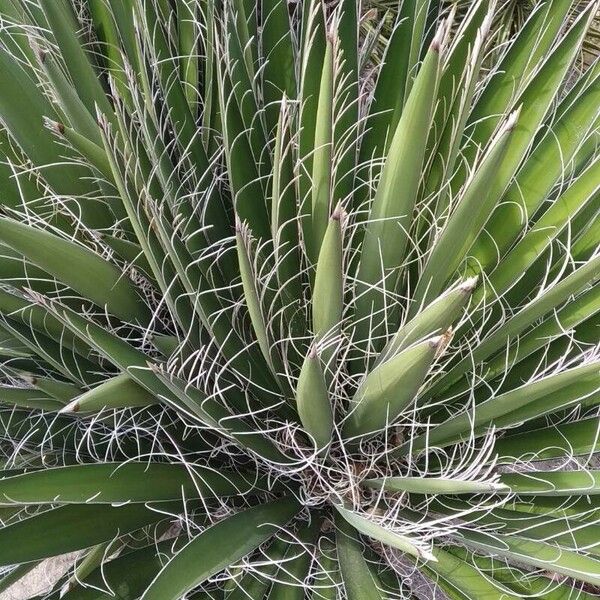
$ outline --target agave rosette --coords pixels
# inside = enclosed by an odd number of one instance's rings
[[[600,583],[599,473],[593,468],[600,430],[598,338],[600,62],[579,73],[580,48],[600,3],[576,10],[571,0],[541,2],[517,33],[498,48],[494,0],[474,1],[465,15],[428,0],[403,0],[382,56],[371,28],[383,15],[351,0],[336,3],[226,0],[0,0],[0,153],[0,332],[2,336],[0,564],[7,566],[0,586],[3,590],[46,558],[80,550],[77,562],[46,597],[71,599],[288,598],[432,598],[436,587],[456,599],[589,598]]]

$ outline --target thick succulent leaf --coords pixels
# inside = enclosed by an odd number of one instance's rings
[[[300,296],[300,281],[299,228],[297,220],[298,212],[294,175],[293,150],[291,136],[291,103],[285,96],[281,102],[275,140],[272,181],[271,226],[278,280],[280,286],[290,299],[295,300]]]
[[[236,600],[274,598],[371,600],[436,595],[462,600],[531,598],[589,600],[600,583],[598,540],[600,505],[594,455],[598,445],[599,236],[597,199],[599,61],[586,70],[599,0],[522,2],[419,0],[398,2],[235,0],[0,0],[0,202],[0,373],[0,565],[24,561],[11,580],[45,557],[80,550],[84,552],[47,598]]]
[[[314,545],[321,524],[319,520],[315,520],[312,524],[301,529],[296,536],[297,542],[290,545],[284,557],[284,561],[274,576],[274,581],[268,595],[271,600],[305,600],[305,588],[311,566],[312,557],[314,553]]]
[[[312,596],[311,600],[336,600],[339,594],[341,562],[338,565],[336,546],[330,538],[322,537],[319,541],[319,548],[317,573],[314,573],[312,582],[313,588]],[[345,540],[345,544],[351,544],[352,541]]]
[[[256,506],[231,516],[208,528],[179,551],[175,556],[158,574],[142,596],[142,600],[176,600],[192,588],[200,584],[214,574],[238,561],[274,534],[279,527],[283,527],[295,514],[299,508],[295,501],[285,498],[270,503]]]
[[[349,509],[339,505],[334,506],[339,514],[354,528],[361,533],[382,543],[388,545],[412,556],[428,561],[435,561],[434,557],[426,546],[415,539],[405,535],[397,533]]]
[[[125,553],[105,563],[83,579],[84,585],[73,588],[61,597],[67,600],[108,600],[115,597],[115,592],[120,600],[136,600],[141,595],[157,572],[164,566],[165,562],[172,554],[172,540],[168,540],[152,546]]]
[[[430,126],[440,70],[440,31],[432,44],[420,69],[393,136],[369,214],[357,274],[358,279],[355,321],[357,326],[358,340],[363,345],[372,336],[370,316],[375,313],[378,320],[385,298],[382,288],[394,292],[397,280],[397,270],[404,258],[408,236],[408,224],[414,209],[426,145],[426,134]]]
[[[469,547],[497,556],[505,557],[509,560],[544,569],[548,569],[579,581],[596,585],[600,580],[600,561],[577,552],[566,550],[553,544],[525,539],[519,536],[493,535],[462,529],[460,539]]]
[[[320,255],[320,251],[328,224],[332,195],[333,122],[334,86],[335,71],[334,66],[335,60],[334,40],[328,37],[324,56],[319,89],[319,97],[316,113],[314,141],[315,148],[312,158],[312,176],[310,220],[310,227],[305,239],[309,259],[314,263]]]
[[[361,160],[372,160],[386,155],[394,132],[401,116],[406,98],[412,85],[412,79],[419,57],[426,19],[429,0],[409,0],[402,3],[398,11],[390,38],[386,46],[382,65],[379,72],[375,89],[369,109],[369,117],[367,121],[365,134],[361,144]]]
[[[536,471],[521,473],[510,473],[502,474],[500,479],[513,493],[558,496],[594,495],[600,493],[600,473],[596,471],[589,471],[552,471],[546,472]]]
[[[500,600],[516,600],[518,596],[511,594],[509,590],[491,581],[472,565],[456,557],[444,550],[437,548],[433,552],[437,562],[429,562],[424,568],[433,580],[440,579],[447,584],[446,592],[451,598],[458,592],[456,598],[470,600]]]
[[[510,107],[536,70],[539,70],[540,60],[544,58],[554,43],[563,24],[566,15],[572,4],[572,0],[551,0],[534,12],[500,61],[493,76],[487,84],[471,113],[470,122],[475,126],[467,132],[472,142],[483,144],[490,138],[500,118]]]
[[[537,596],[546,600],[569,600],[577,598],[577,600],[593,600],[593,595],[582,590],[582,584],[573,587],[568,579],[563,583],[558,583],[543,575],[534,576],[526,571],[508,564],[502,559],[485,557],[461,547],[454,546],[449,548],[448,552],[473,566],[478,571],[496,585],[500,584],[522,597]]]
[[[294,76],[295,64],[292,31],[287,6],[276,0],[262,0],[262,27],[261,31],[262,53],[265,64],[262,75],[263,79],[263,90],[266,107],[267,129],[272,130],[277,122],[278,108],[276,103],[284,97],[292,98],[296,96],[296,81]]]
[[[384,362],[367,375],[359,387],[352,401],[350,417],[346,424],[344,431],[347,437],[367,434],[376,432],[395,420],[400,414],[415,398],[435,358],[443,349],[448,340],[446,335],[433,337],[409,347],[386,362]]]
[[[227,600],[264,600],[268,593],[272,585],[272,579],[278,569],[278,565],[284,560],[285,554],[291,544],[286,541],[277,538],[263,551],[264,557],[264,565],[257,566],[253,571],[246,572],[241,578],[229,581],[227,585],[226,596]]]
[[[73,82],[77,83],[77,92],[83,103],[91,114],[96,114],[95,105],[99,107],[102,112],[109,112],[110,106],[106,94],[85,50],[81,39],[78,39],[77,33],[78,25],[75,20],[71,5],[65,0],[41,0],[40,4],[42,8],[53,37],[59,48],[64,59],[67,70]]]
[[[471,179],[467,183],[463,193],[439,236],[416,286],[411,313],[414,315],[421,302],[427,304],[438,295],[447,279],[454,273],[466,256],[478,233],[483,227],[504,189],[506,183],[498,174],[498,168],[505,156],[519,119],[519,112],[511,114],[493,141],[489,150],[481,160]]]
[[[534,262],[563,230],[568,227],[579,212],[585,209],[586,205],[592,205],[598,200],[600,189],[600,159],[590,165],[569,187],[535,223],[532,227],[507,254],[498,267],[492,273],[489,278],[488,284],[495,294],[501,295],[510,288],[515,282]]]
[[[595,284],[600,276],[600,255],[589,260],[557,284],[549,287],[541,293],[527,305],[504,323],[502,327],[493,332],[488,336],[475,348],[469,356],[462,359],[444,374],[427,392],[432,395],[444,390],[448,385],[455,382],[470,369],[472,365],[484,361],[498,351],[510,340],[516,337],[540,318],[549,313],[566,301],[573,295]]]
[[[537,417],[546,414],[581,403],[585,399],[589,397],[595,398],[600,387],[600,363],[592,362],[566,370],[561,373],[545,377],[539,380],[522,386],[479,404],[474,412],[469,411],[463,412],[438,425],[426,435],[419,436],[404,445],[404,450],[410,448],[414,451],[423,449],[426,445],[433,446],[444,446],[460,440],[466,441],[473,435],[477,437],[485,434],[489,427],[497,427],[506,428]]]
[[[597,416],[571,423],[567,423],[520,433],[509,434],[496,441],[494,448],[498,455],[500,461],[509,463],[518,458],[528,458],[542,460],[562,456],[566,454],[583,455],[595,453],[600,445],[600,420]]]
[[[8,218],[1,218],[0,223],[0,240],[32,262],[98,305],[126,321],[144,323],[148,320],[148,310],[136,290],[118,269],[90,250],[72,241],[66,240],[52,234]]]
[[[383,596],[377,585],[363,555],[360,542],[357,537],[357,532],[343,516],[336,515],[336,550],[340,568],[342,584],[349,600],[382,600]]]
[[[132,504],[121,506],[106,505],[102,506],[81,504],[56,508],[25,519],[0,529],[0,564],[5,565],[28,562],[86,548],[162,520],[171,511],[179,512],[182,503],[164,503],[158,511],[141,504]],[[44,535],[40,535],[40,531],[44,531]]]
[[[78,195],[87,194],[94,188],[86,181],[89,171],[83,167],[72,164],[63,165],[59,171],[48,166],[60,161],[60,157],[64,154],[64,149],[58,143],[53,134],[44,126],[43,117],[55,117],[55,112],[50,103],[38,88],[36,83],[4,48],[0,53],[0,75],[7,84],[0,98],[0,112],[4,125],[18,145],[34,164],[41,168],[44,177],[58,193]],[[84,211],[87,224],[100,227],[109,224],[107,210],[92,199],[86,198],[79,208]]]
[[[326,27],[322,2],[318,0],[310,0],[303,11],[302,34],[302,46],[300,76],[299,119],[300,123],[298,145],[298,183],[299,199],[302,212],[302,228],[304,235],[304,240],[312,239],[311,198],[314,143],[315,137],[320,85],[326,47]]]
[[[137,384],[129,375],[123,373],[105,381],[73,399],[72,401],[60,410],[65,413],[86,412],[98,412],[106,409],[143,407],[158,403],[159,399]]]
[[[297,408],[303,427],[314,439],[319,448],[326,446],[331,440],[333,425],[333,411],[328,394],[327,385],[320,358],[314,346],[309,352],[304,361],[297,384],[296,395]]]
[[[0,403],[10,406],[48,411],[59,411],[65,404],[48,395],[35,389],[29,388],[21,388],[4,386],[0,386]]]
[[[318,337],[322,338],[336,333],[341,323],[344,304],[343,299],[344,286],[343,271],[343,223],[344,215],[342,209],[338,206],[334,211],[329,221],[320,250],[316,270],[313,293],[313,333]]]
[[[390,340],[375,362],[374,367],[377,367],[380,363],[391,359],[401,351],[429,336],[446,332],[460,316],[476,286],[477,279],[471,278],[454,286],[418,312],[412,319],[408,319],[406,323],[402,325]]]
[[[107,463],[100,463],[51,468],[6,478],[0,480],[0,503],[35,504],[106,504],[176,500],[182,497],[221,497],[235,495],[254,489],[255,481],[253,477],[219,470],[195,467],[189,469],[182,465],[162,463]]]
[[[436,509],[442,513],[451,515],[453,511],[467,511],[462,513],[462,519],[467,522],[474,522],[484,525],[494,524],[503,534],[513,533],[527,539],[543,541],[556,544],[570,550],[576,550],[595,555],[600,554],[600,549],[598,541],[599,525],[583,522],[571,517],[554,517],[537,515],[533,516],[517,511],[500,508],[488,509],[484,511],[474,509],[465,502],[445,499],[436,504]]]
[[[413,477],[391,477],[384,479],[371,479],[363,481],[365,486],[376,489],[382,489],[393,493],[400,492],[405,492],[421,494],[450,494],[454,495],[463,494],[469,494],[492,493],[499,492],[504,490],[509,491],[507,484],[501,483],[480,481],[476,480],[473,481],[455,478]]]
[[[597,108],[600,97],[600,77],[598,73],[587,88],[577,97],[571,100],[571,104],[550,128],[528,157],[508,189],[501,203],[497,208],[471,250],[472,259],[484,268],[488,268],[501,257],[529,219],[536,211],[560,178],[564,176],[564,165],[570,161],[597,121]]]

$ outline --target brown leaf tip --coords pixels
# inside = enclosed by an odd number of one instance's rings
[[[447,347],[450,343],[452,339],[454,331],[451,326],[447,331],[438,336],[431,338],[429,341],[430,346],[435,350],[435,358],[440,357],[445,351]]]
[[[505,126],[506,131],[511,131],[514,129],[518,122],[522,108],[522,105],[515,110],[510,114],[506,121]]]
[[[473,276],[465,280],[459,287],[460,290],[468,294],[472,292],[476,288],[479,278],[478,276]]]
[[[53,120],[47,117],[43,117],[43,121],[46,128],[59,135],[64,135],[65,128],[64,124]]]
[[[331,219],[343,222],[347,214],[340,203],[338,203],[335,208],[332,214],[331,215]]]
[[[446,35],[447,24],[444,20],[438,28],[431,42],[430,46],[430,50],[435,53],[440,54],[442,50],[443,43]]]

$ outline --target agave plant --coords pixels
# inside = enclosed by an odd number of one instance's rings
[[[600,585],[600,472],[594,469],[600,431],[599,313],[600,61],[578,76],[573,66],[600,3],[551,0],[541,4],[498,53],[493,0],[474,1],[465,15],[432,0],[403,0],[381,61],[374,58],[373,14],[354,0],[335,2],[266,0],[0,0],[0,191],[0,344],[2,383],[0,390],[0,560],[3,590],[47,558],[77,551],[75,564],[44,598],[147,600],[440,598],[483,600],[591,598]]]

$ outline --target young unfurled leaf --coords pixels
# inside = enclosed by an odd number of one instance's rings
[[[331,216],[322,244],[317,264],[313,294],[313,330],[315,335],[321,338],[334,332],[340,327],[343,310],[343,227],[344,212],[339,205]]]
[[[391,424],[414,399],[436,357],[442,352],[449,339],[449,333],[439,336],[433,337],[409,347],[389,360],[381,364],[368,373],[356,392],[350,406],[351,413],[344,429],[345,436],[349,437],[373,433]]]
[[[391,141],[368,217],[357,274],[356,311],[357,338],[362,345],[381,329],[376,326],[370,332],[371,323],[368,315],[375,315],[376,322],[382,320],[380,312],[385,305],[385,291],[394,292],[398,276],[398,270],[404,257],[408,238],[409,225],[414,209],[427,138],[435,102],[437,84],[439,79],[441,42],[444,32],[443,27],[436,36],[419,71]]]
[[[326,380],[320,360],[315,346],[313,345],[305,359],[301,370],[296,389],[296,400],[298,412],[304,429],[315,439],[318,448],[324,447],[330,442],[333,428],[333,412],[328,393]]]

